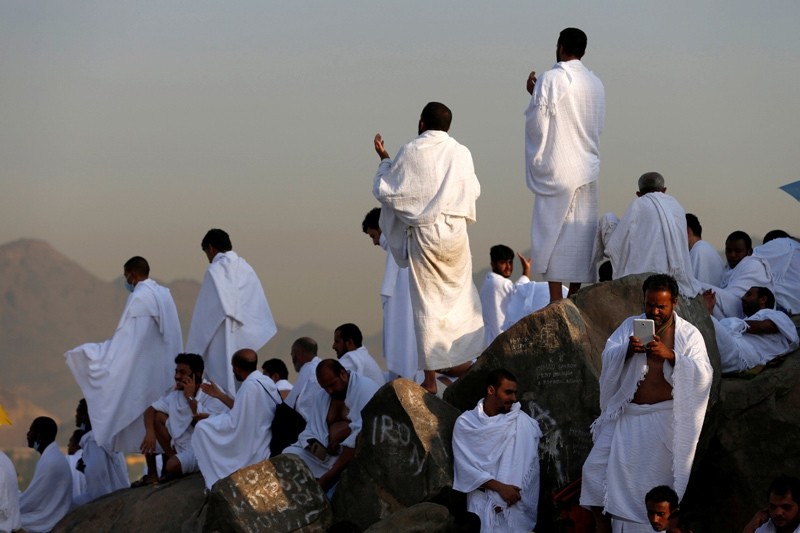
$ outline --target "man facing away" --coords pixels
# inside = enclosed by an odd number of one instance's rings
[[[518,287],[530,283],[530,268],[531,262],[522,255],[518,254],[523,271],[522,275],[515,283],[510,280],[513,270],[514,251],[507,246],[501,244],[490,247],[490,258],[491,272],[488,273],[480,290],[480,296],[485,332],[484,340],[486,347],[501,333],[505,330],[504,325],[509,306],[512,296]]]
[[[131,292],[113,337],[105,342],[84,344],[66,353],[66,362],[82,391],[90,409],[95,441],[106,450],[126,453],[137,453],[144,434],[142,415],[148,406],[163,395],[171,386],[172,358],[183,349],[181,328],[176,307],[169,290],[149,278],[150,266],[144,258],[136,256],[126,262],[123,269],[126,286]]]
[[[540,471],[538,453],[538,442],[542,435],[538,423],[521,410],[517,397],[517,379],[505,369],[495,369],[486,378],[486,395],[473,410],[463,413],[457,420],[453,432],[454,478],[453,488],[467,494],[467,509],[481,517],[481,533],[497,531],[532,531],[537,521]]]
[[[670,517],[679,509],[679,500],[677,495],[671,487],[664,485],[660,485],[650,490],[645,496],[645,505],[647,512],[647,516],[653,531],[666,531]]]
[[[294,341],[291,348],[291,357],[294,368],[298,375],[295,385],[285,399],[285,403],[293,408],[307,420],[313,407],[313,402],[319,387],[316,376],[316,369],[321,360],[317,357],[318,347],[317,342],[309,337],[301,337]]]
[[[751,287],[741,298],[743,312],[746,319],[731,317],[720,320],[712,316],[721,362],[721,372],[739,372],[767,363],[775,358],[793,351],[798,347],[798,333],[792,319],[783,312],[775,310],[775,298],[772,292],[764,287]],[[710,314],[714,311],[715,298],[713,294],[703,294]]]
[[[369,378],[380,386],[386,382],[383,373],[371,355],[363,345],[363,337],[359,328],[355,324],[347,323],[336,328],[332,347],[345,370],[356,372]]]
[[[22,527],[26,532],[35,533],[49,532],[72,508],[72,477],[67,460],[55,442],[57,427],[55,420],[48,417],[38,417],[33,421],[27,434],[27,445],[41,454],[28,488],[19,495],[19,509]]]
[[[690,258],[692,265],[693,276],[700,282],[718,287],[721,283],[725,265],[717,250],[710,244],[702,239],[702,227],[696,215],[687,212],[686,221],[688,242]]]
[[[383,352],[387,368],[393,377],[398,376],[413,380],[420,369],[414,325],[409,282],[409,269],[399,267],[388,247],[388,242],[379,225],[381,208],[374,208],[368,212],[362,223],[362,231],[368,235],[375,246],[380,246],[386,253],[385,271],[381,287],[381,300],[383,311]]]
[[[4,452],[0,451],[0,531],[5,532],[12,532],[20,529],[21,523],[19,505],[19,493],[17,473],[12,462]]]
[[[681,294],[687,297],[693,297],[702,292],[702,287],[694,278],[689,250],[685,211],[678,201],[667,193],[664,177],[656,172],[647,172],[638,179],[637,197],[629,206],[620,221],[613,213],[608,213],[599,221],[598,232],[604,245],[605,253],[611,260],[614,279],[629,275],[652,272],[670,274],[678,283]]]
[[[215,482],[230,475],[237,470],[267,459],[270,453],[271,427],[277,405],[281,400],[274,382],[257,370],[257,355],[254,350],[245,348],[235,352],[231,359],[232,373],[241,384],[230,412],[207,418],[198,422],[192,435],[191,444],[207,488],[211,488]],[[200,386],[207,394],[213,386],[204,385]]]
[[[201,354],[204,358],[207,376],[230,396],[235,396],[236,380],[229,365],[230,356],[238,350],[248,348],[257,351],[276,333],[277,329],[260,280],[250,265],[233,251],[231,241],[227,233],[220,229],[210,229],[200,244],[210,264],[206,272],[194,310],[186,345],[186,352]]]
[[[562,298],[561,282],[569,282],[569,295],[577,292],[582,283],[596,280],[592,258],[597,219],[597,183],[600,168],[599,139],[604,124],[605,96],[602,82],[581,63],[587,43],[586,33],[576,28],[566,28],[560,33],[556,50],[557,64],[537,80],[534,72],[529,73],[526,90],[533,96],[526,111],[526,179],[529,189],[535,194],[531,234],[532,272],[541,274],[549,284],[551,303]]]
[[[325,491],[329,491],[338,481],[341,474],[355,455],[355,444],[362,427],[361,411],[378,389],[378,385],[370,379],[355,372],[346,370],[337,360],[327,359],[320,362],[316,369],[317,379],[322,390],[317,391],[314,398],[312,410],[306,418],[307,426],[299,436],[297,442],[285,449],[283,453],[297,455],[304,461]]]
[[[292,383],[288,379],[288,368],[284,362],[278,358],[272,358],[264,362],[261,367],[262,373],[271,378],[276,385],[282,399],[286,399],[293,387]]]
[[[147,473],[135,486],[150,484],[158,482],[159,476],[156,470],[157,443],[163,452],[163,470],[161,479],[165,480],[198,471],[197,460],[191,445],[191,440],[195,425],[199,420],[227,412],[228,408],[222,401],[203,392],[200,386],[203,382],[204,364],[202,357],[198,354],[180,353],[175,358],[174,389],[153,403],[144,413],[145,437],[141,444],[141,450],[146,459]]]
[[[779,476],[772,481],[768,490],[768,508],[758,511],[751,521],[743,528],[743,533],[800,533],[800,479],[788,476]]]
[[[583,479],[580,503],[594,512],[599,532],[610,531],[610,525],[603,512],[614,520],[614,526],[629,531],[651,531],[642,501],[644,496],[653,486],[670,485],[681,498],[685,491],[707,405],[712,378],[712,370],[702,335],[697,328],[674,313],[679,293],[676,280],[667,275],[651,275],[643,284],[645,314],[627,318],[611,335],[602,354],[602,370],[600,378],[600,416],[592,425],[593,447],[583,467]],[[653,319],[655,332],[653,340],[645,345],[633,332],[634,319]]]
[[[478,293],[472,279],[472,266],[467,227],[476,220],[476,204],[480,189],[469,150],[448,135],[453,114],[443,103],[431,102],[424,107],[418,125],[418,137],[401,147],[393,161],[390,157],[379,134],[375,136],[374,147],[381,160],[374,179],[373,194],[382,205],[380,224],[394,258],[400,267],[409,267],[411,300],[420,365],[424,370],[423,388],[436,394],[436,372],[470,365],[483,349],[483,324]]]

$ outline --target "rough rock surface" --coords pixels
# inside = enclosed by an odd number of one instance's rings
[[[287,532],[324,532],[331,523],[331,510],[323,491],[301,459],[292,455],[279,455],[271,459],[242,469],[214,484],[208,498],[207,518],[203,530],[207,532],[234,532],[267,531],[276,533]]]
[[[382,387],[362,411],[363,425],[354,459],[343,475],[333,499],[334,514],[337,520],[349,520],[365,528],[399,510],[421,502],[442,498],[448,500],[453,479],[452,460],[452,429],[460,412],[435,396],[425,393],[421,387],[409,380],[397,379]]]
[[[449,513],[447,507],[435,503],[424,502],[399,511],[393,514],[388,518],[374,524],[364,531],[367,533],[445,533],[451,530],[453,524],[453,520]]]

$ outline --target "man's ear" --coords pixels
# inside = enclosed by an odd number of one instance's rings
[[[492,385],[489,385],[486,390],[486,392],[487,396],[494,395],[496,391],[496,387]]]

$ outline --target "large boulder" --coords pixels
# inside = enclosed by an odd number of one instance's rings
[[[453,479],[452,432],[459,411],[433,395],[427,393],[417,384],[405,379],[397,379],[383,386],[362,411],[363,424],[354,459],[343,474],[332,503],[336,519],[350,521],[365,528],[397,511],[421,502],[434,500],[449,501]]]
[[[207,515],[203,532],[237,533],[254,531],[318,533],[325,532],[332,520],[330,507],[320,485],[300,458],[293,455],[279,455],[271,459],[239,470],[214,484],[208,498]]]
[[[401,510],[387,518],[370,526],[364,533],[394,533],[398,532],[409,533],[446,533],[452,530],[454,521],[446,507],[441,505],[429,502],[423,502]]]

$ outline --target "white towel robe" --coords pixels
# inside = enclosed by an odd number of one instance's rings
[[[382,203],[380,228],[399,267],[409,267],[409,282],[420,367],[430,370],[449,368],[478,357],[483,347],[483,324],[478,293],[472,279],[472,262],[466,225],[476,220],[476,201],[481,192],[469,150],[442,131],[428,130],[400,148],[394,160],[384,159],[379,166],[373,183],[373,195]]]
[[[8,457],[4,452],[0,451],[0,532],[7,533],[20,528],[21,526],[19,503],[19,493],[17,475],[14,466]]]
[[[83,461],[85,465],[84,474],[86,482],[86,491],[73,503],[80,505],[94,500],[112,492],[130,487],[130,482],[124,455],[120,452],[109,452],[101,447],[96,443],[93,430],[84,434],[80,442]]]
[[[490,533],[496,531],[520,532],[533,530],[537,520],[540,470],[538,452],[538,444],[542,434],[536,421],[522,411],[518,402],[514,404],[510,413],[489,416],[483,411],[483,398],[475,408],[460,415],[456,422],[453,433],[454,474],[453,489],[467,493],[468,511],[475,513],[481,518],[481,533]],[[492,479],[521,488],[521,500],[509,508],[499,494],[491,490],[479,491],[479,487]],[[502,508],[501,512],[495,512],[496,507]]]
[[[693,245],[689,252],[694,276],[700,283],[709,285],[718,286],[721,284],[723,275],[725,268],[725,263],[720,255],[714,247],[706,241],[700,240]]]
[[[144,435],[143,414],[149,405],[169,390],[174,383],[174,357],[183,350],[182,334],[177,310],[169,290],[149,279],[138,282],[129,297],[113,338],[102,343],[87,343],[65,353],[66,362],[85,397],[96,441],[105,449],[127,453],[138,453]]]
[[[486,347],[501,333],[506,330],[504,326],[511,301],[518,288],[530,283],[530,279],[523,275],[515,282],[489,271],[480,290],[481,305],[485,331],[484,342]]]
[[[767,261],[761,257],[746,256],[732,269],[726,267],[720,287],[707,286],[703,288],[709,288],[716,293],[716,304],[713,310],[713,316],[719,319],[730,317],[744,318],[742,307],[741,297],[753,286],[761,286],[772,290],[773,286],[771,270]]]
[[[386,382],[382,371],[374,359],[365,346],[361,346],[355,350],[345,353],[339,360],[342,366],[346,369],[357,373],[369,378],[377,384],[382,385]]]
[[[217,481],[244,467],[266,460],[270,454],[271,427],[277,404],[281,399],[273,380],[256,369],[243,381],[235,399],[234,405],[230,412],[211,417],[200,421],[195,427],[191,443],[207,488],[211,488]]]
[[[740,372],[756,366],[765,364],[775,358],[795,350],[798,346],[798,336],[797,329],[792,320],[785,313],[770,309],[762,309],[744,320],[733,317],[718,320],[712,316],[721,360],[721,372]],[[748,334],[746,320],[758,321],[767,320],[772,321],[778,329],[779,333],[763,334]]]
[[[318,390],[322,390],[319,386],[316,376],[316,368],[321,361],[316,355],[313,359],[303,365],[298,373],[297,380],[289,394],[284,401],[288,405],[293,408],[307,420],[313,408],[314,399]]]
[[[753,252],[753,256],[764,259],[769,265],[773,278],[773,290],[777,304],[793,314],[800,314],[800,243],[790,238],[778,238],[755,248]]]
[[[559,239],[576,192],[580,187],[598,180],[600,167],[599,150],[599,138],[603,128],[605,115],[605,94],[601,81],[578,60],[558,63],[539,77],[525,115],[526,119],[525,156],[526,160],[526,182],[529,189],[535,194],[531,232],[532,250],[532,272],[544,274],[548,280],[584,282],[595,281],[594,266],[590,264],[597,217],[596,209],[586,217],[577,218],[592,220],[591,224],[581,224],[579,243],[566,243],[575,250],[575,261],[586,266],[583,279],[563,280],[548,268],[555,254],[568,253]]]
[[[381,248],[387,252],[384,276],[381,288],[381,299],[383,311],[383,352],[387,368],[391,372],[399,376],[412,380],[419,369],[419,363],[409,282],[409,269],[399,267],[392,254],[388,249],[388,242],[385,235],[381,234],[380,241]]]
[[[19,497],[19,503],[22,527],[29,533],[42,533],[51,531],[56,524],[69,512],[73,505],[72,494],[72,478],[68,461],[59,449],[57,443],[53,442],[48,445],[43,452],[36,466],[33,477],[28,487]]]
[[[231,396],[235,395],[236,383],[231,366],[231,356],[240,349],[248,348],[258,351],[273,337],[277,330],[272,314],[259,278],[248,263],[232,251],[216,254],[207,270],[195,306],[186,346],[187,352],[201,354],[205,361],[205,375]]]

